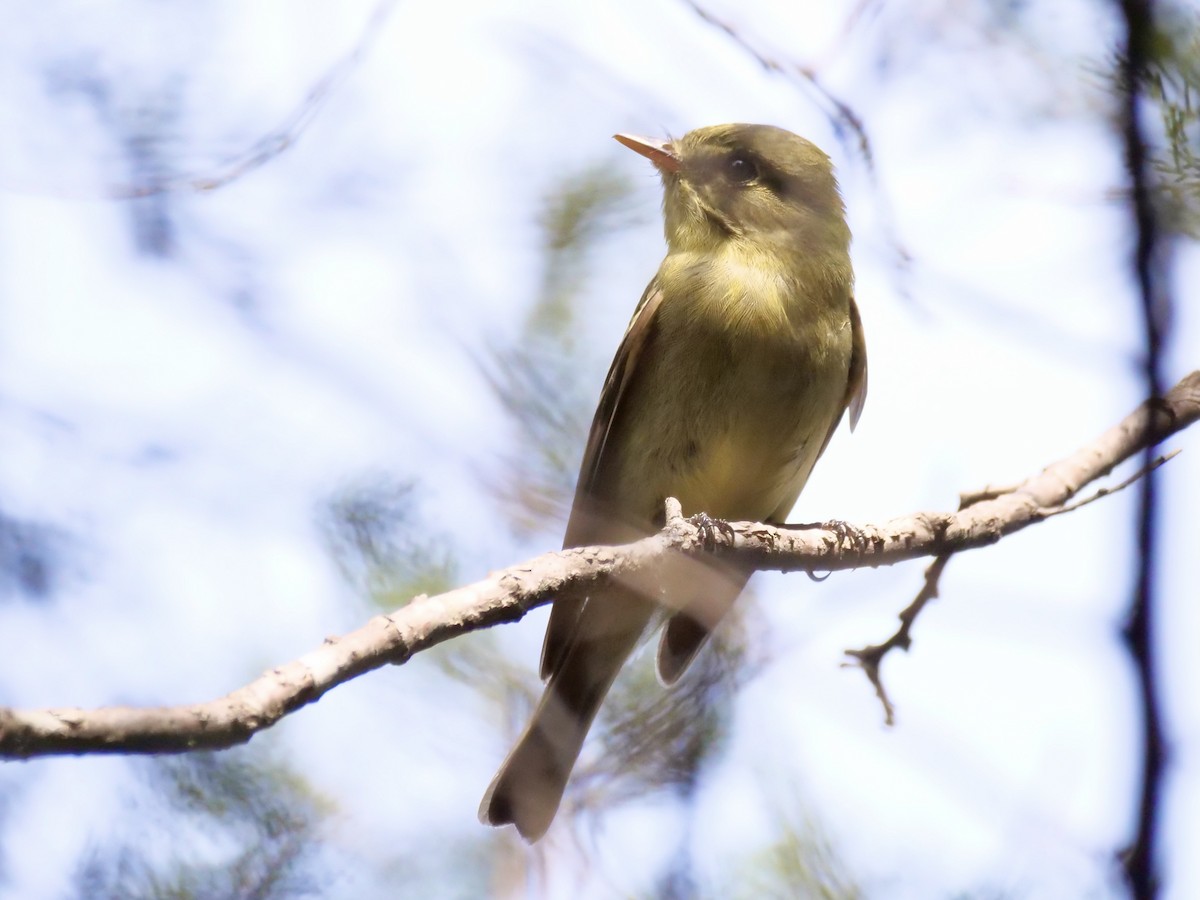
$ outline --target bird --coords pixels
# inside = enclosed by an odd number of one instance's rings
[[[641,297],[607,374],[588,436],[563,548],[621,544],[653,533],[663,527],[665,498],[676,497],[685,515],[783,524],[847,409],[852,430],[861,415],[867,388],[866,345],[854,293],[845,208],[830,158],[812,142],[775,126],[737,123],[698,128],[672,140],[617,133],[615,140],[650,160],[662,178],[666,256]],[[549,830],[588,731],[616,676],[653,620],[666,616],[657,653],[657,673],[665,686],[676,683],[745,586],[753,570],[744,564],[678,556],[638,583],[609,584],[582,598],[564,597],[553,601],[540,660],[544,691],[528,725],[485,792],[478,814],[484,825],[514,825],[525,841],[537,841]]]

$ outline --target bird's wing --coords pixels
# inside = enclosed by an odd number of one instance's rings
[[[655,330],[655,319],[664,294],[656,278],[650,282],[635,311],[607,375],[587,441],[573,505],[564,540],[564,549],[608,541],[603,532],[604,516],[594,503],[603,499],[606,469],[613,464],[613,456],[605,450],[638,368],[638,363]],[[541,675],[544,680],[551,675],[568,647],[583,603],[581,599],[560,598],[553,602],[544,642],[541,663]]]
[[[852,333],[852,353],[845,401],[850,414],[850,429],[854,429],[859,419],[866,400],[868,385],[868,368],[864,330],[856,302],[852,295],[849,308]]]
[[[862,322],[855,300],[852,295],[849,300],[849,322],[851,330],[852,349],[846,388],[841,409],[833,420],[817,455],[817,460],[823,454],[840,422],[844,411],[848,409],[850,414],[850,429],[854,429],[861,415],[867,394],[868,374],[865,338]],[[771,521],[782,522],[795,502],[794,496],[786,507],[776,511]]]

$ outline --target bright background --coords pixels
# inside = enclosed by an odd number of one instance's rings
[[[806,66],[861,118],[872,141],[874,172],[804,80],[772,72],[681,0],[574,5],[540,2],[168,4],[123,0],[7,5],[0,19],[0,704],[19,706],[185,703],[217,697],[371,615],[363,588],[332,555],[323,516],[333,496],[366,478],[412,485],[412,524],[452,550],[460,583],[558,546],[561,520],[522,535],[502,526],[493,484],[517,438],[478,361],[514,341],[544,274],[543,203],[569,178],[600,165],[632,183],[614,225],[591,246],[571,362],[592,403],[630,312],[663,252],[653,169],[609,139],[616,130],[662,136],[724,121],[772,122],[808,136],[834,156],[848,205],[871,370],[870,396],[857,433],[837,435],[793,518],[868,521],[956,506],[958,492],[1026,478],[1114,424],[1140,400],[1138,303],[1128,274],[1129,218],[1113,191],[1125,183],[1106,70],[1120,32],[1106,2],[716,2],[706,7],[783,67]],[[478,799],[511,740],[513,723],[429,656],[346,685],[254,741],[320,798],[321,879],[279,888],[281,896],[664,896],[663,867],[685,842],[699,896],[722,896],[786,818],[813,823],[866,897],[1120,897],[1111,855],[1132,836],[1139,768],[1133,677],[1118,631],[1132,594],[1133,490],[952,560],[909,654],[889,657],[884,674],[899,716],[890,730],[864,677],[839,667],[843,650],[884,639],[921,582],[922,564],[839,575],[818,586],[801,577],[758,576],[767,664],[738,693],[728,742],[686,814],[661,795],[627,803],[581,830],[558,827],[536,853],[476,824]],[[113,834],[137,835],[155,783],[136,762],[91,758],[6,763],[0,770],[0,897],[87,896],[88,861],[113,855]],[[1162,819],[1166,897],[1200,897],[1200,712],[1194,651],[1200,628],[1194,499],[1200,495],[1200,431],[1168,442],[1185,452],[1161,471],[1163,515],[1158,648],[1172,758]],[[1200,365],[1200,322],[1188,292],[1200,279],[1195,245],[1180,244],[1173,276],[1177,307],[1165,360],[1169,384]],[[232,851],[188,810],[122,847],[157,864],[187,850],[210,863]],[[466,636],[464,648],[500,648],[533,686],[541,613],[495,637]],[[209,192],[187,187],[188,177],[215,177],[283,133],[291,145]],[[178,189],[135,199],[121,197],[157,171]]]

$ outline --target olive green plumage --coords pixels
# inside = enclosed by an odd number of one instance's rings
[[[763,125],[734,124],[700,128],[668,143],[618,134],[617,140],[652,160],[663,176],[666,256],[640,301],[607,376],[587,444],[563,547],[623,543],[660,528],[665,497],[676,497],[687,515],[703,512],[722,519],[784,521],[847,407],[856,422],[866,393],[866,360],[862,329],[853,297],[848,225],[829,158],[815,145],[785,130]],[[548,685],[532,720],[485,795],[480,820],[495,825],[513,823],[527,840],[536,840],[548,829],[588,729],[607,691],[659,606],[670,612],[659,647],[658,672],[667,685],[680,676],[749,579],[749,569],[678,557],[656,572],[652,583],[618,585],[584,601],[556,600],[547,629],[540,672]]]

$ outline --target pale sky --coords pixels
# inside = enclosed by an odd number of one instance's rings
[[[724,121],[770,122],[806,135],[835,157],[855,237],[854,257],[871,367],[870,395],[858,431],[836,436],[792,518],[875,522],[914,511],[953,509],[960,492],[1028,477],[1113,425],[1139,401],[1137,301],[1127,271],[1128,215],[1107,196],[1123,177],[1099,69],[1116,35],[1104,2],[1027,3],[1009,24],[986,3],[717,2],[707,6],[769,56],[816,68],[824,85],[859,114],[872,138],[878,190],[852,139],[835,135],[815,93],[764,68],[678,0],[574,6],[546,2],[397,4],[371,41],[361,44],[372,3],[211,3],[198,7],[127,0],[113,4],[48,2],[0,13],[0,459],[0,513],[61,528],[68,563],[50,602],[0,601],[0,703],[16,706],[178,703],[214,698],[370,615],[328,557],[314,522],[322,499],[366,472],[418,479],[424,520],[454,538],[466,580],[557,547],[559,524],[520,544],[498,529],[478,477],[511,449],[511,435],[471,356],[513,335],[538,286],[538,204],[563,177],[603,161],[634,180],[629,229],[604,240],[590,284],[583,344],[597,390],[628,317],[663,253],[657,180],[647,164],[609,139],[615,131],[669,135]],[[1132,833],[1138,773],[1134,687],[1117,631],[1132,593],[1133,490],[953,560],[907,654],[890,657],[884,672],[899,718],[890,730],[864,677],[839,667],[844,649],[883,640],[920,584],[923,564],[837,575],[822,584],[778,575],[756,579],[772,662],[739,696],[729,749],[705,784],[691,828],[699,881],[767,838],[778,806],[792,796],[828,835],[868,897],[930,897],[993,888],[1013,897],[1120,897],[1108,859]],[[490,839],[475,819],[479,798],[510,739],[494,711],[420,659],[342,687],[265,735],[339,806],[331,842],[370,864],[405,846]],[[1161,471],[1163,506],[1159,656],[1173,756],[1161,834],[1167,897],[1199,897],[1200,713],[1194,647],[1200,626],[1193,498],[1200,496],[1200,431],[1167,443],[1185,451]],[[133,781],[121,759],[59,759],[0,767],[0,898],[60,897],[85,846],[108,827]],[[338,72],[291,147],[217,191],[171,195],[172,252],[158,258],[136,245],[128,202],[109,199],[129,174],[129,150],[115,139],[141,116],[166,115],[172,140],[154,151],[182,171],[206,176],[289,122],[331,69]],[[607,816],[582,849],[561,831],[546,838],[547,897],[647,895],[682,826],[680,811],[654,797]],[[1200,279],[1196,247],[1180,244],[1174,281],[1177,309],[1166,360],[1168,384],[1200,365],[1200,320],[1187,293]],[[534,670],[543,614],[506,628],[499,641]],[[351,896],[394,896],[387,886],[342,874]],[[913,261],[898,268],[897,240]]]

